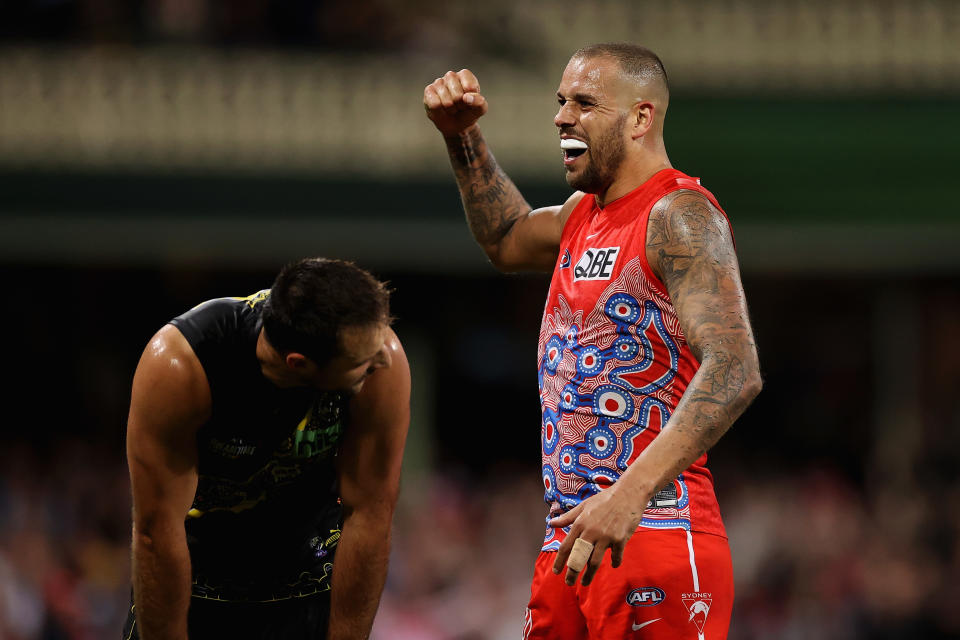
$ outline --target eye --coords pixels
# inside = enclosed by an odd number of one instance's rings
[[[560,107],[565,106],[568,102],[572,102],[582,109],[588,109],[594,107],[595,103],[589,100],[584,99],[580,99],[568,100],[558,96],[558,103]]]

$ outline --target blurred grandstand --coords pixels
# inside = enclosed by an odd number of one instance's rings
[[[495,640],[518,637],[545,511],[539,496],[535,345],[546,281],[538,276],[498,277],[469,238],[441,143],[421,112],[421,87],[449,68],[475,69],[493,107],[483,126],[498,157],[534,206],[560,202],[566,195],[552,121],[556,82],[571,50],[593,41],[636,40],[661,53],[675,89],[665,132],[674,165],[703,179],[732,216],[766,378],[763,396],[710,455],[734,555],[738,597],[731,639],[960,638],[960,393],[960,225],[952,181],[960,138],[960,3],[943,0],[801,2],[797,0],[645,3],[493,0],[486,3],[379,0],[26,0],[0,4],[0,268],[6,289],[2,326],[11,380],[3,387],[4,428],[0,437],[0,640],[77,640],[118,636],[129,597],[129,502],[122,441],[130,378],[143,344],[164,321],[205,298],[249,293],[267,285],[282,262],[309,254],[354,258],[394,284],[397,331],[409,349],[414,377],[414,417],[388,583],[374,634],[376,639]],[[488,445],[464,447],[464,434],[479,434]]]

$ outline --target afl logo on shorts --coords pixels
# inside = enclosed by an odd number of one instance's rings
[[[665,599],[665,595],[664,591],[656,587],[642,587],[633,590],[628,594],[626,600],[629,605],[634,606],[651,606],[659,604]]]
[[[577,262],[574,268],[574,282],[582,280],[610,280],[620,247],[588,248]]]

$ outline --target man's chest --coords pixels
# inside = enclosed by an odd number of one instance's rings
[[[623,276],[625,266],[644,250],[643,234],[629,221],[608,220],[600,216],[592,216],[583,222],[566,237],[560,249],[560,255],[551,283],[551,298],[561,294],[571,303],[575,302],[577,307],[586,311],[594,307],[605,291]]]

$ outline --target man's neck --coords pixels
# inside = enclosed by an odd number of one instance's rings
[[[602,208],[629,193],[643,184],[661,170],[673,167],[665,154],[648,158],[643,161],[631,163],[625,163],[618,172],[618,176],[610,186],[603,192],[596,195],[597,204]]]
[[[263,329],[261,329],[256,346],[256,355],[261,367],[261,373],[270,383],[279,388],[288,388],[298,386],[302,383],[293,379],[283,363],[283,358],[273,347],[266,338]]]

